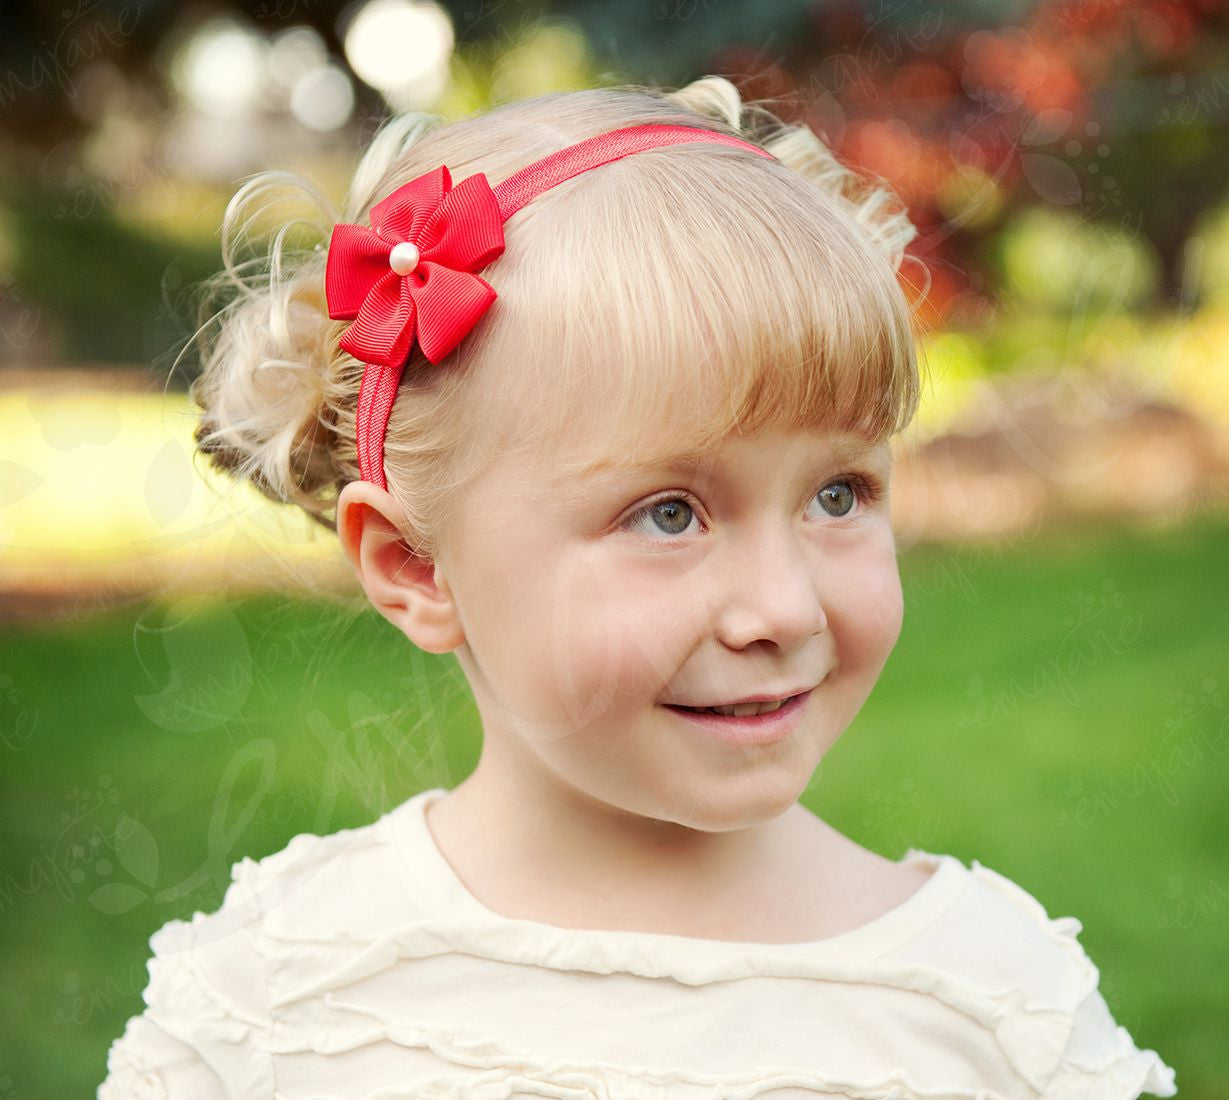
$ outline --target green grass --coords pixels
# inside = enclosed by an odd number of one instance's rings
[[[904,632],[871,699],[822,765],[805,799],[811,808],[856,840],[895,859],[912,846],[978,860],[1032,891],[1052,916],[1079,916],[1082,943],[1102,972],[1102,989],[1118,1022],[1175,1068],[1183,1100],[1229,1096],[1229,1069],[1218,1059],[1229,1014],[1228,968],[1229,863],[1223,838],[1229,738],[1225,706],[1224,624],[1229,618],[1224,562],[1229,516],[1211,516],[1168,534],[1094,529],[1035,537],[1002,547],[913,548],[901,556],[906,606]],[[0,908],[5,981],[0,984],[0,1098],[91,1097],[103,1075],[106,1048],[141,1007],[149,936],[167,920],[217,908],[236,860],[279,850],[292,835],[362,825],[425,786],[452,786],[472,768],[478,753],[478,718],[455,659],[422,654],[371,611],[354,618],[322,604],[219,597],[131,604],[89,617],[9,630],[0,640]]]

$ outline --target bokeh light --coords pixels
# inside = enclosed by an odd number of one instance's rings
[[[183,96],[198,110],[225,116],[236,115],[253,108],[260,94],[267,46],[259,36],[229,17],[217,17],[207,21],[184,45],[173,61],[171,70],[174,83]]]
[[[446,84],[449,60],[454,44],[453,25],[446,12],[435,3],[413,0],[368,0],[346,23],[343,34],[346,58],[354,72],[364,81],[383,94],[387,101],[398,110],[409,110],[425,106],[436,99]]]
[[[1158,274],[1156,257],[1144,237],[1111,226],[1094,224],[1075,216],[1039,207],[1027,210],[1015,219],[1002,238],[1002,262],[1007,290],[1025,300],[1052,308],[1078,311],[1089,307],[1127,309],[1141,302],[1154,291]]]
[[[331,63],[308,70],[296,81],[290,96],[290,108],[296,119],[310,129],[318,131],[335,130],[347,121],[354,107],[354,93],[349,78],[343,70]]]

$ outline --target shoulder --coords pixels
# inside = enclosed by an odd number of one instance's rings
[[[368,824],[324,834],[302,833],[291,838],[283,849],[256,860],[245,859],[233,865],[231,886],[218,913],[211,916],[224,932],[236,923],[244,923],[265,937],[312,940],[374,935],[415,915],[422,906],[388,824],[403,807],[398,807]],[[228,920],[222,914],[234,913]]]
[[[273,945],[286,940],[324,950],[327,943],[393,919],[405,897],[405,876],[392,873],[397,857],[380,819],[369,825],[324,835],[305,833],[294,836],[282,849],[259,859],[244,858],[232,866],[231,881],[218,909],[168,921],[150,937],[149,981],[142,995],[146,1010],[130,1019],[107,1053],[107,1079],[99,1089],[99,1100],[137,1095],[136,1083],[158,1082],[170,1096],[274,1095],[267,1041],[281,964]]]
[[[248,942],[255,947],[268,938],[299,940],[336,939],[350,933],[381,932],[390,920],[403,919],[415,909],[411,885],[388,826],[395,809],[371,823],[326,834],[301,833],[290,838],[283,848],[259,858],[244,857],[232,865],[230,882],[218,910],[195,913],[190,920],[171,920],[149,940],[156,957],[221,954],[224,943]]]
[[[1044,905],[1023,886],[974,859],[967,868],[952,856],[932,856],[912,849],[910,854],[960,864],[966,883],[940,922],[909,946],[909,953],[958,976],[997,1001],[997,1035],[1005,1050],[1040,1090],[1039,1100],[1133,1100],[1144,1092],[1165,1097],[1176,1095],[1175,1073],[1154,1050],[1137,1047],[1130,1033],[1114,1020],[1099,988],[1100,972],[1078,939],[1084,924],[1074,916],[1050,917]]]

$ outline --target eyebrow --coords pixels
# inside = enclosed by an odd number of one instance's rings
[[[703,462],[703,455],[681,454],[663,456],[659,459],[644,461],[603,459],[585,465],[572,474],[578,481],[602,474],[618,474],[629,475],[664,470],[690,472]],[[843,439],[831,447],[828,457],[831,461],[853,463],[880,460],[886,465],[891,463],[892,456],[890,448],[882,451],[883,441],[871,442],[858,439]]]

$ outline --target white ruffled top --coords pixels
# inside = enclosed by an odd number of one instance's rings
[[[818,941],[794,944],[741,943],[644,932],[578,930],[497,915],[471,894],[442,855],[425,823],[425,806],[445,790],[422,791],[370,825],[325,835],[299,834],[273,856],[234,864],[232,882],[218,911],[168,922],[152,936],[145,1012],[132,1018],[110,1049],[98,1100],[269,1098],[276,1100],[719,1100],[1132,1100],[1142,1094],[1176,1096],[1174,1071],[1115,1023],[1098,988],[1099,973],[1076,939],[1082,926],[1075,917],[1050,918],[1032,894],[983,865],[911,848],[904,858],[935,870],[904,903],[857,929]]]

